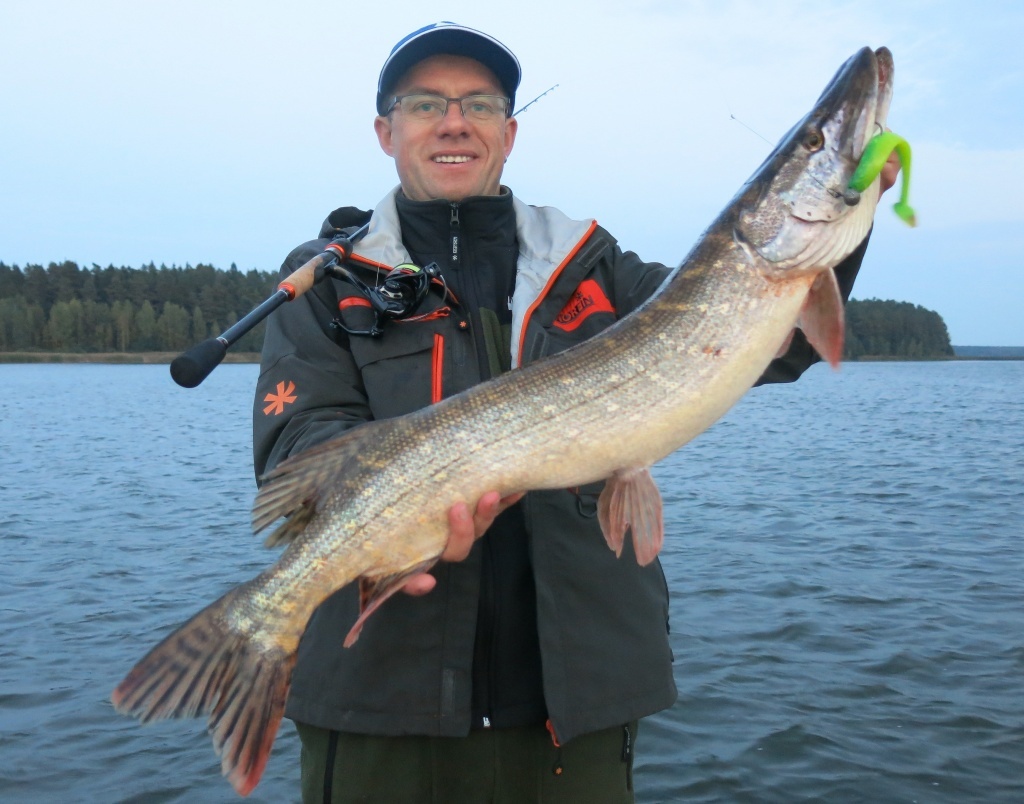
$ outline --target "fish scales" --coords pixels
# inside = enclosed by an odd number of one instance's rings
[[[274,565],[209,606],[163,640],[133,668],[111,697],[118,710],[146,719],[206,714],[224,774],[243,796],[259,782],[283,711],[298,642],[314,609],[333,592],[358,579],[365,609],[345,643],[350,645],[366,617],[411,574],[430,568],[446,546],[448,511],[455,502],[474,503],[484,493],[571,487],[608,478],[599,502],[600,521],[610,546],[618,552],[627,525],[632,528],[637,560],[652,560],[661,536],[660,501],[646,468],[706,429],[747,392],[799,323],[814,348],[836,363],[842,350],[842,304],[832,271],[867,235],[879,194],[878,180],[858,196],[844,191],[869,138],[884,124],[892,87],[892,54],[863,48],[842,67],[810,112],[779,144],[650,301],[593,339],[402,418],[363,424],[342,437],[288,459],[267,475],[252,510],[255,531],[286,517],[267,544],[287,544]]]
[[[277,627],[293,633],[296,620],[304,623],[326,595],[379,565],[395,566],[395,544],[410,544],[394,535],[412,529],[420,532],[406,565],[422,563],[422,541],[439,554],[447,538],[447,511],[455,500],[472,501],[493,488],[507,494],[523,489],[572,487],[604,478],[623,465],[650,465],[703,430],[729,407],[736,387],[749,388],[782,342],[798,312],[809,278],[774,283],[735,257],[736,247],[720,237],[714,240],[727,253],[695,277],[682,276],[651,303],[618,325],[615,337],[587,342],[523,376],[516,372],[470,390],[454,403],[434,405],[396,422],[381,442],[380,452],[393,458],[381,465],[374,456],[355,458],[356,467],[336,477],[335,488],[323,508],[333,523],[317,536],[292,544],[280,560],[278,571],[259,577],[268,588],[270,610],[289,614]],[[337,548],[346,541],[357,544],[370,563],[353,562],[348,552]],[[703,311],[724,305],[733,313],[727,317],[710,317]],[[600,432],[600,440],[573,438],[587,432]],[[437,494],[438,488],[458,489],[458,494]],[[789,305],[779,305],[781,295],[788,296]],[[348,530],[347,525],[361,522],[366,525]]]

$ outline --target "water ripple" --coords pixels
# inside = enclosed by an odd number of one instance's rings
[[[1024,549],[1019,534],[1024,515],[1024,363],[852,364],[835,373],[818,366],[797,384],[755,389],[719,424],[655,469],[666,505],[667,543],[662,557],[668,583],[679,702],[641,725],[636,780],[640,801],[773,802],[1018,802],[1024,799]],[[112,712],[109,691],[147,648],[203,605],[264,567],[273,557],[247,529],[253,484],[249,420],[256,367],[225,365],[192,392],[174,387],[162,366],[7,366],[0,366],[7,393],[0,403],[1,419],[20,423],[0,435],[7,468],[0,485],[0,721],[0,801],[232,801],[200,721],[168,722],[145,728]],[[298,740],[285,724],[255,801],[298,801]]]

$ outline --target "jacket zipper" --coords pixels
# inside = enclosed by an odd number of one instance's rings
[[[459,266],[460,258],[461,245],[460,241],[461,235],[459,213],[459,205],[455,202],[450,202],[450,208],[451,212],[450,219],[450,262],[453,267]]]

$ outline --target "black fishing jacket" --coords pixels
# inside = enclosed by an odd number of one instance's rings
[[[394,596],[369,618],[356,645],[346,650],[341,642],[358,615],[357,589],[345,588],[324,602],[314,615],[301,642],[286,712],[290,718],[325,728],[379,735],[464,736],[491,704],[499,707],[496,725],[514,725],[548,715],[560,740],[646,716],[672,705],[676,696],[668,637],[668,592],[659,562],[640,568],[627,541],[620,559],[608,549],[595,515],[602,482],[587,487],[533,492],[502,516],[463,562],[436,565],[437,587],[425,597]],[[501,371],[553,354],[600,332],[653,294],[670,270],[665,265],[643,262],[592,221],[572,221],[555,209],[524,205],[508,193],[501,198],[471,199],[444,209],[448,224],[434,251],[408,226],[412,251],[420,260],[436,260],[453,285],[456,299],[433,290],[412,320],[388,322],[381,338],[349,335],[331,324],[339,318],[352,330],[370,323],[366,299],[352,284],[330,279],[275,312],[268,324],[254,406],[254,462],[258,476],[286,458],[368,420],[400,416],[462,391]],[[396,189],[375,208],[368,235],[358,243],[352,264],[369,276],[414,259],[406,245]],[[318,238],[295,249],[284,262],[282,277],[322,250],[332,236],[364,224],[371,213],[344,207],[330,214]],[[798,332],[787,354],[772,363],[761,382],[793,380],[818,358]],[[473,274],[474,254],[485,264],[501,265],[508,248],[515,248],[515,276],[482,283]],[[837,271],[844,297],[848,296],[867,241]],[[481,641],[489,635],[505,635],[504,652],[487,647],[490,663],[481,660]],[[510,214],[515,220],[514,242],[487,223]],[[510,626],[501,617],[535,617],[535,622]],[[489,594],[506,603],[496,610],[486,605]],[[535,600],[523,603],[524,582]],[[543,701],[536,701],[536,680],[541,684]],[[482,701],[479,686],[491,687]]]

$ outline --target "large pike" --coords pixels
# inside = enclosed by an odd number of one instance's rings
[[[288,545],[272,567],[222,597],[170,635],[139,662],[112,694],[116,709],[143,719],[206,715],[224,773],[243,796],[258,784],[282,716],[299,641],[314,610],[324,599],[353,580],[361,584],[363,612],[345,644],[353,642],[364,619],[411,574],[430,568],[446,546],[448,511],[457,500],[474,504],[483,493],[571,487],[608,478],[599,502],[600,522],[610,546],[617,551],[631,528],[638,561],[652,561],[662,541],[661,501],[647,468],[712,425],[752,386],[798,324],[818,351],[835,365],[842,354],[843,307],[833,270],[868,234],[880,191],[878,178],[859,195],[847,185],[869,140],[883,128],[893,85],[890,51],[864,48],[843,65],[812,110],[789,132],[649,302],[594,339],[405,417],[364,424],[342,437],[287,460],[267,476],[254,504],[253,523],[257,531],[286,516],[267,543]]]

